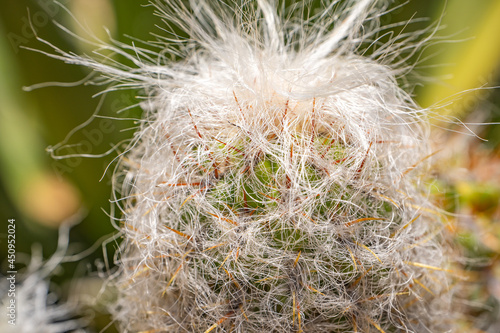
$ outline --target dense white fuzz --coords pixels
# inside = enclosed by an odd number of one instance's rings
[[[90,67],[103,74],[94,82],[113,85],[111,89],[139,88],[143,94],[144,119],[115,176],[116,189],[122,196],[118,203],[123,212],[119,271],[113,278],[120,292],[113,311],[124,332],[411,332],[437,332],[449,330],[447,257],[440,242],[442,224],[439,214],[431,208],[419,180],[429,155],[424,115],[396,82],[407,69],[402,64],[418,47],[414,35],[403,33],[381,44],[382,30],[376,20],[385,7],[373,0],[349,1],[324,1],[324,11],[309,14],[307,2],[289,7],[267,0],[232,3],[176,0],[155,2],[159,13],[169,25],[185,31],[180,37],[172,29],[151,44],[160,47],[159,53],[120,44],[96,46],[125,56],[132,66],[77,56],[56,49],[61,59]]]

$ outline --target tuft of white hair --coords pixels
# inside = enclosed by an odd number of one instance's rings
[[[75,55],[56,48],[52,57],[91,68],[102,74],[93,80],[98,84],[110,84],[110,89],[141,89],[144,117],[115,174],[115,190],[122,195],[116,201],[123,213],[120,229],[123,234],[117,272],[112,277],[120,292],[112,310],[123,332],[444,332],[452,328],[449,260],[441,216],[428,201],[423,181],[430,152],[425,114],[398,83],[410,69],[405,63],[425,41],[405,32],[382,43],[384,37],[378,19],[388,9],[388,2],[371,0],[322,1],[323,11],[310,14],[308,1],[289,6],[277,1],[158,1],[153,2],[169,28],[150,45],[158,47],[158,52],[118,43],[94,45],[125,57],[127,64],[110,61],[107,53],[101,60]]]
[[[76,315],[79,307],[74,303],[60,301],[50,285],[50,278],[54,272],[66,258],[65,254],[67,249],[69,237],[69,225],[62,225],[60,229],[60,233],[57,250],[48,260],[43,261],[40,253],[35,251],[32,255],[30,263],[24,272],[14,273],[8,273],[5,277],[1,275],[0,286],[0,303],[3,313],[0,323],[0,333],[31,333],[35,332],[44,333],[78,333],[85,332],[84,328],[86,324],[84,319]]]

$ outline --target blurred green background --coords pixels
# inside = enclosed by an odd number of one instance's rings
[[[5,242],[8,218],[15,218],[17,223],[17,253],[32,253],[32,244],[41,243],[46,258],[56,249],[57,229],[61,222],[79,212],[81,222],[71,230],[72,252],[76,253],[89,248],[104,236],[114,232],[109,216],[111,189],[110,183],[116,151],[99,158],[75,157],[57,160],[50,157],[44,149],[62,142],[71,130],[89,119],[99,105],[99,97],[91,98],[103,88],[79,84],[62,88],[56,84],[27,92],[22,87],[45,82],[79,82],[89,74],[87,69],[61,62],[25,48],[53,51],[37,39],[32,29],[42,38],[64,50],[90,54],[93,49],[54,26],[54,20],[87,39],[86,32],[74,22],[79,21],[93,33],[106,41],[108,37],[102,26],[108,27],[113,38],[128,44],[133,42],[127,35],[142,40],[152,40],[151,32],[161,34],[162,23],[146,0],[70,0],[62,1],[75,18],[51,0],[1,0],[0,14],[0,226],[0,258],[5,258],[7,249]],[[468,123],[500,122],[500,89],[469,90],[479,87],[492,87],[500,83],[500,0],[409,0],[407,4],[381,18],[384,25],[407,20],[413,17],[430,19],[405,26],[405,32],[422,29],[439,20],[441,27],[434,42],[412,60],[417,61],[416,72],[421,78],[414,90],[416,101],[441,116],[454,117]],[[469,135],[457,134],[453,131],[465,132],[464,127],[433,119],[436,148],[444,148],[447,162],[435,168],[434,200],[451,212],[473,215],[477,217],[458,221],[455,231],[458,245],[462,246],[471,258],[488,258],[487,264],[474,270],[488,270],[488,278],[500,276],[496,264],[500,251],[500,125],[470,126],[484,141]],[[84,128],[74,133],[67,143],[74,146],[59,153],[64,154],[86,154],[99,155],[116,146],[133,135],[134,121],[95,118]],[[95,272],[104,258],[102,247],[97,247],[93,253],[79,262],[65,265],[54,279],[63,286],[74,275],[81,276],[90,271]],[[113,117],[141,117],[137,107],[118,116],[117,111],[135,103],[134,92],[108,94],[98,114]],[[496,294],[486,286],[492,281],[478,280],[477,298],[497,308]],[[110,243],[108,249],[108,257],[116,244]]]

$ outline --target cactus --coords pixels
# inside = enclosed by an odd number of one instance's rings
[[[176,38],[175,46],[166,41],[160,54],[124,45],[99,45],[127,57],[134,66],[105,62],[63,52],[54,56],[105,73],[100,83],[116,82],[115,86],[143,89],[145,116],[114,177],[122,214],[119,271],[111,277],[120,292],[113,311],[124,332],[425,332],[447,331],[450,326],[448,253],[441,236],[444,225],[435,209],[428,202],[422,180],[429,151],[425,113],[397,83],[408,70],[400,60],[415,51],[421,44],[409,45],[413,37],[396,37],[365,56],[360,55],[377,43],[381,29],[376,20],[383,9],[372,0],[328,2],[324,12],[303,21],[304,5],[278,10],[276,4],[265,0],[227,5],[207,2],[155,1],[160,16],[185,31],[189,39]],[[182,56],[183,61],[171,61],[162,55],[169,52]]]

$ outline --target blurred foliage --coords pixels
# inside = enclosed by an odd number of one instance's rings
[[[84,213],[81,223],[73,228],[71,235],[74,252],[83,251],[114,230],[105,211],[109,211],[110,183],[115,153],[99,158],[72,158],[56,160],[44,153],[44,148],[61,142],[71,130],[88,120],[99,105],[99,98],[90,98],[102,89],[89,85],[74,84],[70,87],[51,85],[28,92],[21,88],[43,82],[79,82],[89,74],[87,69],[63,63],[23,47],[51,52],[49,48],[36,39],[32,29],[42,38],[63,49],[88,54],[93,50],[88,45],[59,29],[51,20],[59,22],[85,38],[91,33],[103,39],[109,38],[102,26],[107,26],[112,37],[124,43],[132,44],[131,36],[140,40],[153,40],[152,32],[161,34],[162,23],[145,0],[68,0],[63,2],[74,14],[74,18],[50,0],[3,0],[0,16],[0,165],[0,226],[9,218],[17,218],[17,253],[31,253],[32,244],[41,243],[46,255],[56,250],[57,225],[77,212]],[[417,73],[428,79],[415,90],[416,99],[425,107],[433,106],[433,111],[455,116],[466,122],[500,122],[500,94],[498,90],[476,90],[460,95],[462,91],[482,86],[490,87],[498,83],[500,60],[500,2],[496,0],[449,0],[423,1],[411,0],[382,18],[383,25],[404,21],[414,17],[429,17],[429,21],[413,24],[405,29],[423,29],[433,22],[440,21],[441,27],[434,42],[415,60]],[[494,311],[479,308],[473,316],[482,316],[493,322],[497,321],[500,295],[500,125],[477,126],[472,129],[486,141],[462,134],[456,135],[454,131],[464,131],[464,127],[438,122],[434,130],[448,155],[448,162],[436,167],[435,201],[449,211],[456,224],[456,241],[466,252],[468,268],[478,272],[472,300],[491,307]],[[67,143],[77,145],[64,153],[81,152],[98,155],[132,136],[134,123],[126,120],[107,121],[102,118],[96,118],[70,138]],[[55,282],[65,284],[76,272],[96,271],[95,261],[104,259],[102,248],[98,247],[80,263],[68,264]],[[116,117],[118,111],[134,103],[134,92],[108,94],[99,112],[102,116]],[[6,256],[5,230],[0,231],[0,259]],[[135,109],[127,113],[127,118],[140,117],[140,110]],[[107,245],[109,259],[115,244]],[[447,105],[443,110],[436,109],[441,105]],[[443,126],[453,131],[443,132]],[[76,18],[82,25],[75,24]]]
[[[479,2],[459,0],[450,0],[443,9],[441,23],[443,28],[438,34],[449,37],[445,45],[441,43],[430,47],[426,54],[435,54],[431,59],[433,67],[430,72],[432,77],[440,79],[425,86],[419,98],[423,107],[434,106],[440,107],[451,101],[456,100],[450,107],[438,110],[441,114],[457,116],[463,118],[471,109],[476,100],[488,90],[475,90],[479,87],[489,87],[495,81],[498,76],[500,53],[500,40],[498,36],[500,29],[500,2],[493,0],[483,0]]]

